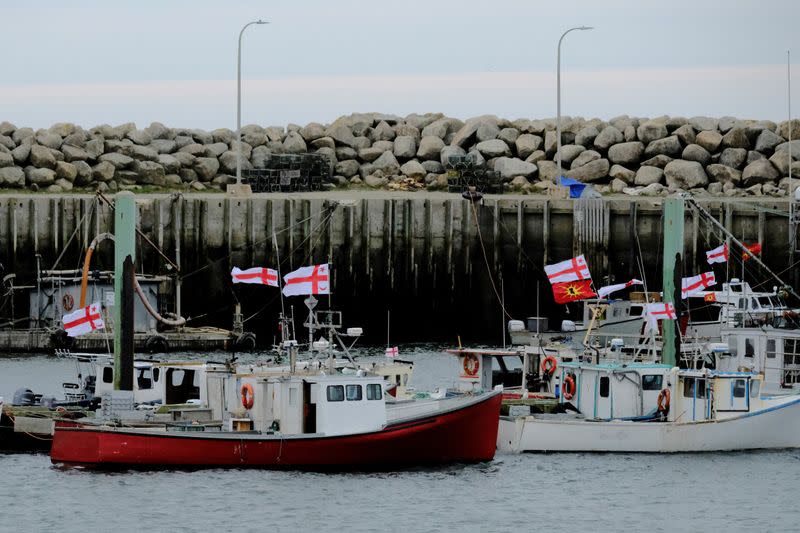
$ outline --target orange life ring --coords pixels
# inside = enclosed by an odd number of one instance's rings
[[[68,293],[65,293],[62,297],[62,305],[64,310],[66,311],[70,311],[73,309],[74,305],[74,299],[72,295]]]
[[[551,375],[556,371],[557,367],[557,359],[553,356],[548,356],[541,362],[541,369],[543,373]]]
[[[472,377],[477,376],[480,365],[478,358],[475,355],[470,353],[465,355],[463,361],[463,369],[466,376]]]
[[[658,409],[658,412],[668,412],[670,405],[670,390],[666,388],[660,391],[658,397],[657,405]]]
[[[564,379],[563,390],[563,396],[565,400],[571,400],[574,396],[576,392],[576,385],[575,380],[572,375],[568,374]]]
[[[254,391],[253,386],[249,383],[244,383],[241,388],[241,397],[242,405],[248,410],[252,408],[254,404]]]

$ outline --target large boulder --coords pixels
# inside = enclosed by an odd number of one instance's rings
[[[358,174],[360,164],[355,160],[352,159],[348,160],[339,161],[335,166],[334,171],[336,175],[340,175],[345,177],[350,178]]]
[[[157,162],[163,166],[167,174],[176,174],[180,171],[181,165],[177,158],[172,155],[168,154],[159,154]]]
[[[52,149],[58,149],[61,147],[63,140],[61,136],[55,133],[50,132],[46,131],[40,131],[35,137],[38,144]]]
[[[662,154],[658,154],[646,160],[641,163],[642,166],[654,166],[663,169],[667,164],[673,160],[673,158]]]
[[[588,146],[592,146],[596,138],[599,134],[598,128],[594,125],[590,125],[581,129],[576,133],[575,140],[576,145]],[[537,146],[534,150],[539,148]]]
[[[621,181],[627,184],[632,184],[637,173],[620,165],[616,165],[612,165],[609,171],[609,176],[613,179]]]
[[[650,157],[660,154],[672,157],[676,157],[682,152],[682,147],[678,138],[679,137],[673,135],[668,137],[656,140],[648,144],[645,150],[645,156]]]
[[[114,165],[107,161],[101,161],[92,167],[92,176],[93,180],[103,182],[107,182],[112,180],[114,176],[115,170]]]
[[[96,160],[99,156],[103,154],[105,148],[103,139],[99,138],[95,138],[89,140],[85,143],[84,148],[89,155],[90,159]]]
[[[508,181],[517,176],[532,177],[537,173],[538,169],[537,165],[523,161],[519,159],[507,157],[498,157],[494,163],[494,170],[500,174],[501,179]]]
[[[127,133],[126,137],[136,144],[141,145],[149,145],[153,140],[153,136],[148,132],[144,130],[140,130],[136,129],[138,130],[133,130]]]
[[[740,169],[745,163],[747,159],[747,150],[740,148],[726,148],[721,153],[719,159],[719,163],[735,169]]]
[[[672,134],[678,137],[681,142],[684,146],[696,143],[696,135],[694,129],[688,124],[684,124],[673,131]]]
[[[577,168],[586,164],[592,161],[600,159],[602,157],[601,154],[596,151],[592,150],[585,150],[578,155],[570,164],[570,168]]]
[[[367,148],[363,148],[358,151],[358,158],[362,160],[362,161],[371,162],[375,160],[382,155],[386,151],[384,148],[373,146]]]
[[[385,121],[382,121],[374,127],[370,133],[369,138],[372,141],[391,141],[395,139],[396,133],[392,127]]]
[[[707,131],[702,131],[696,135],[695,143],[708,151],[708,152],[713,153],[717,150],[722,142],[723,136],[718,131],[712,130],[705,130]]]
[[[417,149],[415,137],[411,136],[397,136],[394,141],[393,150],[394,155],[399,159],[410,159],[415,157]]]
[[[768,129],[763,129],[756,139],[755,146],[755,150],[762,153],[767,154],[771,152],[780,144],[784,142],[783,138]]]
[[[553,159],[557,160],[560,152],[562,166],[569,166],[572,161],[579,155],[587,149],[583,146],[575,145],[562,145],[559,153],[558,151]]]
[[[291,154],[307,153],[307,146],[305,141],[299,133],[295,132],[290,132],[283,141],[284,152]]]
[[[583,182],[591,182],[600,180],[608,176],[610,165],[608,160],[604,158],[602,159],[594,160],[580,167],[565,172],[564,175]]]
[[[742,127],[734,127],[725,134],[722,139],[722,146],[726,148],[737,148],[750,149],[750,142],[747,136],[746,128]]]
[[[116,169],[123,169],[129,167],[134,161],[134,159],[126,155],[114,152],[104,154],[99,157],[99,161],[104,162],[108,162],[112,164]]]
[[[497,138],[504,141],[510,146],[515,146],[516,140],[520,135],[520,131],[515,128],[504,128],[501,129]]]
[[[11,149],[11,154],[14,160],[17,165],[23,165],[28,159],[30,154],[32,143],[23,141],[21,144],[12,150]]]
[[[0,152],[0,168],[9,167],[14,166],[14,160],[13,156],[9,153],[4,152]]]
[[[22,168],[11,166],[0,168],[0,187],[4,187],[15,188],[24,186],[25,182],[25,174]]]
[[[374,169],[382,171],[384,176],[396,175],[400,169],[400,165],[394,155],[391,151],[386,151],[377,159],[372,164]]]
[[[432,122],[424,127],[421,132],[422,137],[432,136],[437,137],[443,140],[448,135],[451,122],[449,118],[443,117]]]
[[[345,146],[353,148],[355,143],[355,137],[349,127],[341,124],[337,125],[333,125],[325,131],[325,136],[330,137],[335,141],[337,145]]]
[[[137,175],[136,181],[140,184],[149,185],[163,186],[165,182],[165,170],[163,166],[153,161],[137,161],[135,165],[135,171]]]
[[[711,159],[711,154],[704,148],[697,144],[690,144],[682,151],[681,157],[683,160],[694,161],[698,162],[704,166],[708,165]]]
[[[500,129],[495,123],[491,122],[481,122],[476,132],[476,138],[478,142],[481,142],[498,138],[500,133]]]
[[[424,129],[423,132],[423,136],[421,140],[416,154],[419,159],[424,160],[436,160],[440,159],[440,154],[445,145],[444,141],[440,137],[432,135],[424,135]]]
[[[666,165],[664,169],[664,173],[667,185],[677,187],[686,190],[704,186],[708,184],[708,178],[701,164],[697,162],[693,161],[674,160]]]
[[[770,160],[762,159],[751,163],[745,168],[742,174],[742,186],[749,187],[753,185],[777,181],[780,176],[778,169],[774,166]]]
[[[40,187],[51,185],[55,182],[56,176],[55,171],[49,168],[31,168],[29,172],[27,172],[27,180],[30,184],[34,184]]]
[[[624,141],[624,135],[620,130],[613,126],[607,126],[594,138],[594,146],[598,149],[602,151],[608,150],[613,145],[618,144]]]
[[[663,122],[651,120],[640,124],[637,130],[637,136],[640,141],[647,144],[659,139],[665,138],[668,134],[667,127]]]
[[[511,152],[508,145],[504,141],[497,139],[493,139],[489,140],[483,141],[476,145],[476,149],[486,158],[491,158],[505,156],[510,156]]]
[[[655,183],[660,183],[664,177],[664,172],[661,168],[649,166],[641,166],[637,171],[633,182],[635,185],[646,186]]]
[[[82,161],[89,159],[89,154],[82,148],[70,145],[63,145],[60,151],[64,154],[65,160],[69,162],[81,160]]]
[[[402,175],[407,176],[416,180],[420,181],[427,175],[427,171],[425,169],[418,161],[414,160],[410,160],[404,164],[400,167],[400,171]]]
[[[542,137],[535,135],[526,133],[520,135],[515,142],[515,146],[518,157],[522,159],[526,159],[531,154],[540,148],[543,142]]]
[[[197,175],[200,181],[209,182],[215,178],[220,168],[220,164],[217,158],[207,157],[199,157],[195,160],[193,168]]]
[[[63,179],[71,183],[74,182],[77,176],[77,168],[72,164],[67,162],[61,161],[57,161],[55,170],[56,172],[56,177],[59,179]]]
[[[325,136],[325,127],[318,123],[313,122],[308,124],[299,130],[299,133],[307,143],[314,141]]]
[[[706,172],[713,182],[720,183],[724,183],[731,182],[737,185],[741,182],[742,172],[731,167],[721,164],[711,164],[706,167]]]
[[[608,151],[608,158],[612,163],[624,165],[634,165],[639,163],[644,152],[645,148],[643,142],[628,142],[616,144],[610,147]]]
[[[30,161],[35,167],[55,169],[56,159],[52,151],[48,147],[39,145],[32,145],[30,149]]]
[[[718,130],[719,119],[707,117],[699,116],[697,117],[693,117],[689,119],[689,124],[697,131],[703,131],[710,130],[708,131]]]

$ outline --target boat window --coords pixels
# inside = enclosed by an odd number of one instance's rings
[[[739,298],[738,308],[741,309],[745,309],[746,307],[746,299],[744,298]]]
[[[599,391],[600,396],[605,398],[609,396],[609,390],[610,382],[609,377],[601,377],[600,380],[600,393]]]
[[[714,322],[719,320],[722,307],[715,303],[707,303],[701,298],[697,298],[696,304],[689,306],[689,319],[693,322]]]
[[[152,371],[153,375],[153,381],[157,383],[159,381],[160,373],[160,368],[156,367],[155,369],[154,367]]]
[[[661,390],[663,381],[663,375],[642,375],[642,389],[645,390],[652,391]]]
[[[761,380],[752,380],[750,383],[750,397],[752,398],[756,398],[759,396]]]
[[[784,353],[783,357],[784,361],[784,371],[783,382],[786,384],[800,383],[800,339],[784,339]]]
[[[750,301],[751,309],[755,310],[759,309],[759,306],[756,299],[755,298],[751,298]]]
[[[173,369],[171,376],[171,386],[179,386],[184,383],[185,375],[185,371],[181,369]]]
[[[297,388],[293,387],[289,389],[289,405],[292,406],[297,404]]]
[[[745,352],[744,356],[750,358],[754,357],[754,347],[753,340],[751,339],[746,339],[745,342]]]
[[[112,383],[113,381],[113,368],[111,367],[104,367],[103,370],[102,378],[104,383]]]
[[[408,374],[404,374],[403,377],[403,386],[407,386],[408,381],[409,377],[409,375]]]
[[[741,292],[742,290],[741,284],[730,284],[729,287],[732,292]]]
[[[380,400],[382,397],[382,386],[379,384],[367,384],[367,400]]]
[[[643,306],[639,305],[631,305],[630,310],[630,316],[639,317],[637,316],[642,316],[643,312]]]
[[[337,402],[344,401],[344,387],[341,385],[328,385],[327,388],[327,402]]]
[[[683,396],[686,398],[691,398],[695,397],[695,385],[696,387],[696,398],[706,398],[706,386],[705,379],[689,378],[684,378]]]
[[[742,379],[734,380],[733,387],[733,396],[736,398],[744,398],[746,395],[746,380]]]
[[[362,401],[362,389],[361,385],[354,384],[352,385],[346,385],[346,399],[349,401]]]
[[[768,341],[767,339],[766,352],[766,357],[772,359],[776,357],[776,343],[775,339],[769,339]]]
[[[395,381],[397,385],[400,385],[401,383],[401,377],[398,373],[396,376],[395,374]]]
[[[773,307],[773,304],[769,296],[760,296],[759,298],[758,296],[758,301],[761,305],[761,307],[765,308],[769,308]]]
[[[140,368],[137,373],[137,385],[140,390],[153,388],[152,387],[151,369],[147,368],[142,369]]]

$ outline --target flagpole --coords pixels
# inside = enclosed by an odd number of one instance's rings
[[[280,294],[281,304],[281,314],[285,317],[285,310],[283,290],[282,284],[281,267],[279,251],[276,234],[273,230],[272,236],[276,252],[276,256],[278,279],[278,286]]]
[[[390,346],[390,311],[391,310],[387,309],[387,350]]]

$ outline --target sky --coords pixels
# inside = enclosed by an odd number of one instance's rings
[[[0,120],[37,128],[63,121],[87,126],[136,122],[141,128],[156,120],[173,127],[236,128],[236,60],[238,32],[245,23],[263,17],[269,24],[248,27],[242,40],[242,124],[280,125],[330,122],[342,114],[373,111],[397,114],[439,112],[462,119],[488,113],[507,118],[547,118],[556,116],[556,51],[561,33],[581,24],[595,29],[573,32],[565,37],[561,48],[562,116],[592,117],[681,115],[731,116],[780,121],[788,117],[787,50],[792,50],[792,100],[800,111],[800,33],[792,31],[800,13],[798,0],[601,0],[493,0],[489,2],[469,0],[296,0],[290,1],[90,0],[18,2],[0,0],[0,45],[4,51],[0,79]]]

